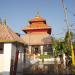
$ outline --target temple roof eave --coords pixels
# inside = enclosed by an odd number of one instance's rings
[[[35,42],[37,43],[30,42],[30,43],[25,41],[27,45],[49,45],[53,43],[51,41],[46,43],[42,42]]]
[[[25,43],[14,40],[0,40],[0,43],[16,43],[23,44],[27,44],[25,42],[23,42]]]
[[[40,30],[48,29],[52,29],[49,27],[45,28],[45,27],[41,28],[26,28],[21,31],[33,30],[39,30],[42,29]]]
[[[40,42],[33,43],[29,42],[31,43],[28,42],[25,44],[30,45],[48,45],[52,44],[52,42],[44,43],[42,42],[38,43]]]

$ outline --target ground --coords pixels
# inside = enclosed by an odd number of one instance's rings
[[[59,64],[40,64],[38,61],[37,63],[30,65],[28,66],[30,67],[26,67],[26,65],[23,66],[25,66],[23,70],[23,71],[17,73],[17,75],[40,75],[38,74],[44,75],[48,74],[49,75],[62,75],[60,74],[67,75],[71,75],[69,74],[75,75],[75,73],[72,71],[70,70],[75,70],[71,68],[75,68],[75,67],[68,67],[65,69],[63,69],[63,65]]]

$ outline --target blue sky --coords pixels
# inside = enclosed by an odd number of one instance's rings
[[[64,12],[62,7],[61,0],[0,0],[0,16],[2,19],[6,18],[7,20],[7,25],[12,28],[13,31],[18,32],[22,34],[25,34],[21,31],[24,26],[28,25],[28,21],[36,16],[36,13],[39,12],[40,16],[42,16],[47,21],[48,25],[52,27],[52,35],[56,37],[57,38],[64,37],[64,33],[66,32],[66,25],[64,20],[65,20],[64,16]],[[75,23],[75,16],[73,16],[73,13],[75,13],[75,0],[64,0],[65,3],[68,9],[68,15],[70,23]],[[56,35],[57,34],[59,35]]]

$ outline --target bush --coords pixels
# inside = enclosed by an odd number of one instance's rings
[[[45,58],[50,58],[50,55],[46,54],[48,55],[45,55],[43,54],[39,56],[40,59]]]

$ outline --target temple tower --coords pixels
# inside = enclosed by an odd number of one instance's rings
[[[51,27],[47,25],[46,20],[44,19],[40,16],[34,16],[36,17],[30,20],[29,21],[29,25],[28,25],[22,30],[26,33],[23,37],[23,39],[28,46],[29,53],[32,54],[43,54],[44,52],[48,52],[47,53],[52,51],[51,44],[51,35],[50,37],[51,33]]]

